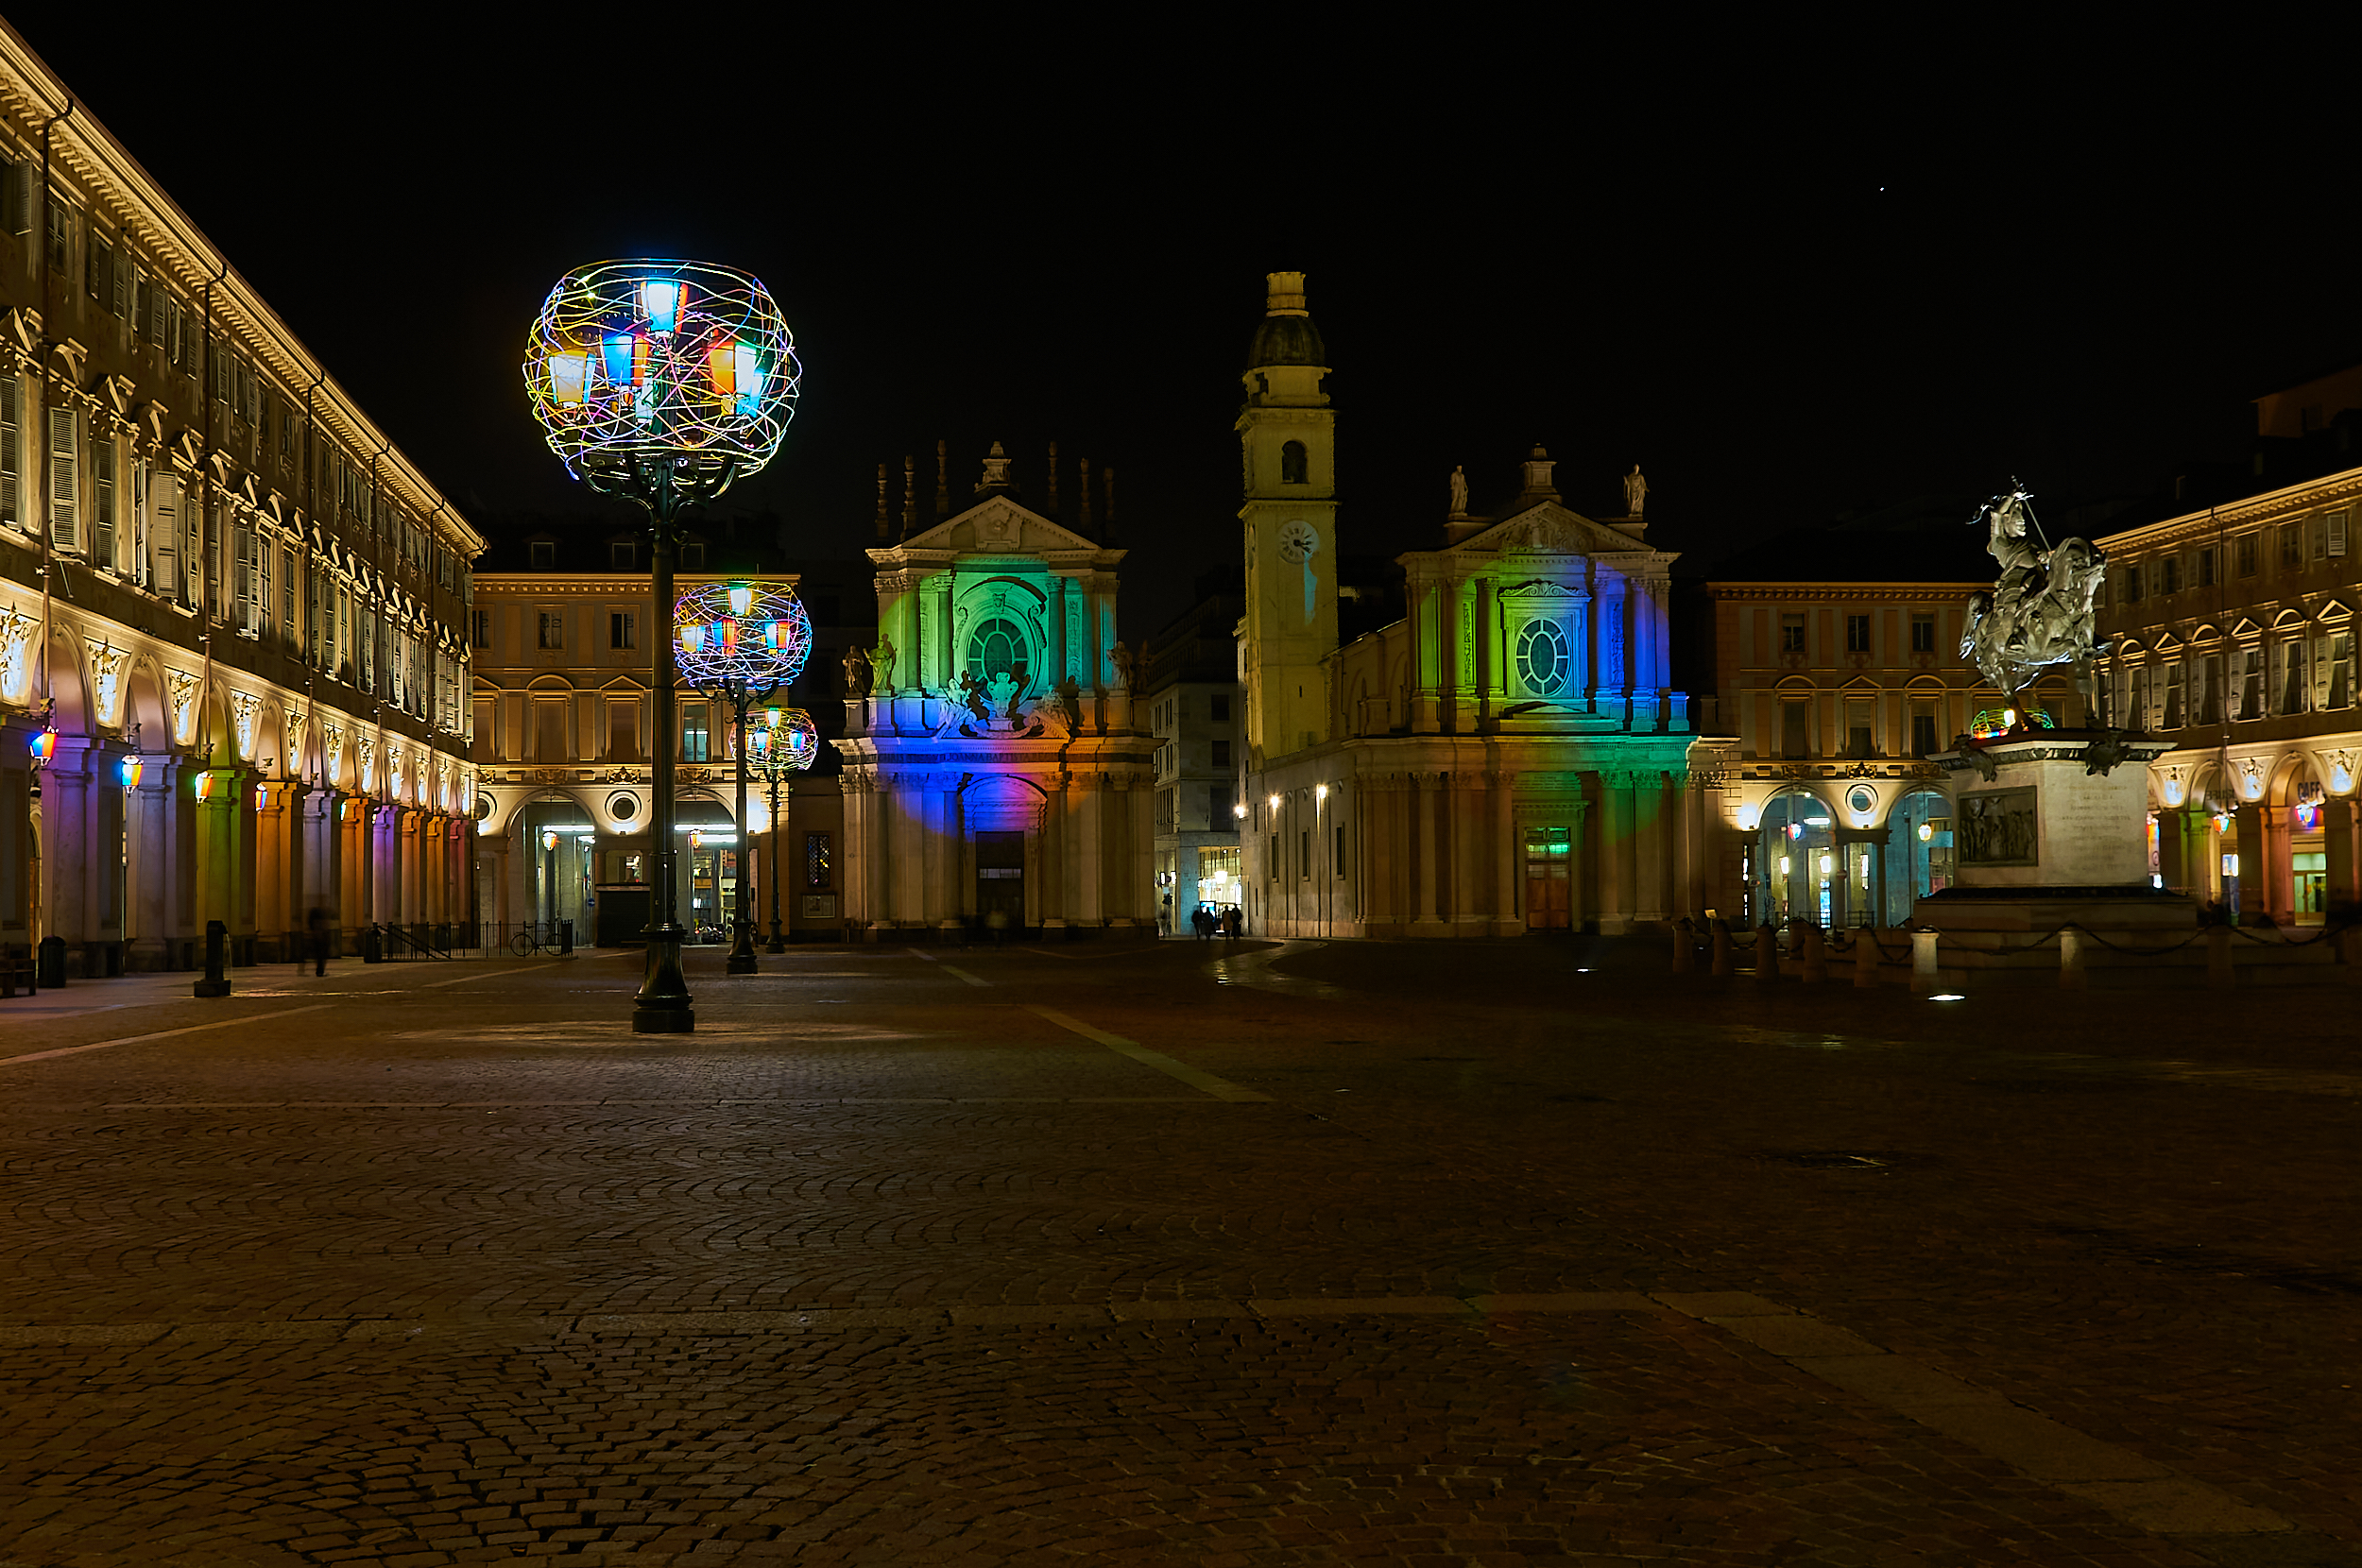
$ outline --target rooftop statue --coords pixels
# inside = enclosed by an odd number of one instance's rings
[[[2106,554],[2083,538],[2071,537],[2048,548],[2031,513],[2029,493],[2015,487],[1989,503],[1977,520],[1988,523],[1988,550],[2001,567],[1994,589],[1972,595],[1960,651],[2013,709],[2026,710],[2018,695],[2046,666],[2072,665],[2076,688],[2089,702],[2097,697],[2092,660],[2104,650],[2095,644],[2094,601],[2106,573]]]

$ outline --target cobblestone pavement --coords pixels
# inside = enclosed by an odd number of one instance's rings
[[[2357,988],[2217,996],[2028,993],[1938,1005],[1888,990],[1662,979],[1653,944],[1167,944],[1135,947],[798,950],[727,979],[713,949],[692,955],[700,1031],[678,1038],[627,1032],[638,958],[235,971],[235,997],[198,1003],[180,977],[78,985],[0,1007],[0,1568],[450,1564],[550,1557],[649,1563],[2169,1564],[2315,1568],[2362,1564],[2362,1242],[2356,1229]]]

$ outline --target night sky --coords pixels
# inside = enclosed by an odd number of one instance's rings
[[[1637,461],[1650,477],[1652,541],[1700,564],[1775,530],[1930,495],[1986,494],[2019,474],[2046,508],[2157,486],[2183,463],[2244,452],[2255,395],[2362,359],[2348,94],[2260,77],[2236,40],[2193,40],[2183,60],[2057,60],[2057,48],[1927,41],[1928,59],[1870,60],[1862,41],[1626,38],[1537,31],[1436,43],[1263,37],[1278,14],[1172,12],[1170,34],[1048,35],[1015,23],[977,36],[823,35],[695,8],[551,15],[572,43],[372,8],[365,33],[317,10],[134,39],[97,8],[56,6],[10,19],[431,477],[472,515],[598,509],[542,448],[514,366],[538,302],[570,264],[614,255],[695,255],[753,268],[781,300],[807,367],[800,408],[779,460],[725,504],[779,514],[804,553],[844,556],[868,542],[877,462],[922,453],[948,438],[963,488],[996,437],[1037,487],[1045,443],[1118,467],[1126,634],[1138,639],[1185,605],[1193,574],[1235,555],[1237,381],[1268,269],[1301,268],[1335,368],[1344,552],[1388,554],[1438,542],[1448,470],[1465,463],[1480,510],[1509,491],[1527,446],[1547,443],[1571,505],[1617,511],[1616,475]]]

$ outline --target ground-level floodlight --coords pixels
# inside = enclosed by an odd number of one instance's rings
[[[718,497],[737,479],[757,472],[775,455],[794,409],[800,371],[788,329],[767,289],[750,274],[719,264],[674,260],[608,261],[574,269],[554,287],[534,324],[522,368],[529,395],[552,450],[591,489],[634,501],[648,512],[655,602],[672,605],[678,518],[684,506]],[[651,821],[653,886],[645,976],[633,1009],[636,1032],[684,1032],[694,1029],[693,1008],[681,967],[676,861],[675,758],[677,731],[673,637],[650,639],[654,734]]]

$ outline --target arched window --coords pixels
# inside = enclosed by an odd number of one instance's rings
[[[1281,450],[1281,480],[1282,484],[1300,485],[1309,483],[1309,456],[1307,449],[1303,443],[1292,440],[1285,443]]]
[[[1566,636],[1555,622],[1537,620],[1527,623],[1518,634],[1515,656],[1518,675],[1526,690],[1538,696],[1554,696],[1564,691],[1572,669]]]
[[[1020,688],[1028,684],[1029,645],[1025,634],[1015,621],[997,616],[981,622],[969,638],[967,663],[968,673],[989,686],[996,675],[1005,673]]]

